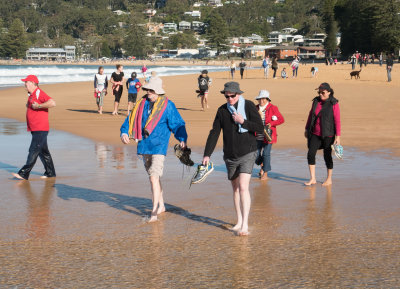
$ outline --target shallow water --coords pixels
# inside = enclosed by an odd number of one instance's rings
[[[0,123],[0,198],[0,288],[286,288],[394,288],[400,285],[400,196],[398,192],[399,160],[387,153],[366,153],[345,147],[345,160],[335,161],[334,185],[327,189],[319,185],[308,188],[302,185],[308,176],[304,151],[273,149],[271,180],[267,182],[258,181],[256,169],[251,183],[252,205],[249,237],[235,237],[229,229],[235,220],[230,186],[220,151],[214,153],[215,172],[203,183],[189,187],[189,180],[193,171],[184,170],[170,149],[166,160],[163,181],[167,211],[156,224],[146,224],[146,217],[151,209],[151,197],[146,173],[133,145],[125,146],[110,146],[58,131],[51,131],[48,139],[58,175],[56,180],[40,180],[43,168],[39,160],[29,182],[13,180],[10,173],[18,170],[26,160],[30,139],[24,124],[2,119]],[[323,181],[325,174],[322,156],[317,157],[318,181]],[[194,148],[193,156],[194,161],[201,161],[202,150]]]

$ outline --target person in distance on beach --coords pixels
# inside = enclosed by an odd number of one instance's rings
[[[239,62],[240,73],[241,79],[243,79],[243,75],[245,70],[246,64],[246,63],[242,57],[240,64]]]
[[[104,73],[104,69],[101,65],[98,69],[98,73],[95,75],[94,80],[94,87],[95,91],[96,103],[98,107],[98,113],[102,115],[103,107],[103,100],[105,95],[107,94],[108,82],[107,76]]]
[[[43,164],[45,169],[45,174],[40,178],[45,178],[56,177],[56,174],[52,158],[47,145],[47,138],[49,130],[48,109],[56,106],[55,101],[38,87],[39,82],[37,77],[34,75],[29,75],[24,79],[20,79],[25,83],[25,87],[28,92],[28,100],[26,105],[27,109],[26,115],[27,123],[27,130],[31,132],[32,138],[26,163],[19,171],[18,173],[13,173],[14,177],[21,180],[28,180],[30,173],[39,157]]]
[[[117,63],[116,67],[116,71],[112,73],[110,82],[113,84],[112,88],[113,94],[115,98],[114,106],[114,110],[111,115],[118,115],[118,109],[123,90],[124,75],[123,70],[123,66]]]
[[[327,177],[322,185],[327,186],[332,184],[333,163],[331,145],[334,144],[340,145],[341,126],[340,117],[340,110],[338,101],[334,96],[334,92],[328,83],[323,83],[315,90],[318,90],[318,96],[313,99],[312,106],[310,111],[305,129],[305,137],[307,138],[308,150],[307,158],[309,167],[310,180],[304,184],[308,186],[316,184],[315,161],[316,151],[323,148],[324,154],[324,158],[327,169]]]
[[[136,102],[137,96],[137,94],[141,86],[141,84],[138,78],[137,79],[137,74],[136,72],[132,72],[131,77],[127,80],[126,85],[126,86],[128,90],[128,109],[127,113],[129,114],[129,113],[133,107]]]
[[[256,133],[263,133],[263,126],[261,118],[254,103],[243,98],[239,83],[235,82],[226,82],[221,93],[226,97],[226,103],[220,106],[217,111],[212,128],[208,136],[204,152],[202,163],[206,167],[210,161],[210,157],[214,150],[218,140],[221,130],[223,131],[223,147],[224,159],[228,173],[228,178],[231,182],[233,190],[233,196],[237,219],[237,224],[231,229],[241,236],[248,235],[248,220],[251,203],[249,185],[252,172],[257,155],[257,148]]]
[[[144,165],[149,177],[152,194],[153,206],[149,222],[157,221],[157,216],[165,211],[161,179],[163,172],[164,162],[168,147],[171,131],[180,143],[180,147],[185,149],[187,140],[187,134],[184,121],[176,108],[174,103],[165,96],[165,92],[162,86],[162,82],[160,78],[152,78],[149,82],[144,84],[142,88],[146,93],[136,104],[127,118],[121,127],[121,141],[127,145],[132,137],[138,143],[137,150],[137,154],[143,156]]]
[[[198,96],[202,99],[201,100],[202,111],[204,111],[206,105],[207,110],[209,108],[208,101],[208,91],[209,87],[211,84],[211,80],[208,75],[208,71],[206,70],[202,70],[202,71],[198,78],[198,84],[199,92]]]

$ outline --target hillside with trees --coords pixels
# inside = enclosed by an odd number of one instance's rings
[[[155,35],[150,35],[147,28],[149,23],[161,23],[185,21],[191,21],[190,16],[183,14],[187,11],[200,10],[201,20],[207,26],[201,31],[195,33],[208,40],[208,44],[218,49],[223,49],[227,37],[250,35],[254,33],[266,38],[269,33],[287,27],[296,28],[300,34],[307,36],[324,31],[328,36],[324,44],[328,51],[334,51],[336,47],[335,41],[337,31],[342,35],[341,48],[345,55],[356,50],[365,52],[392,51],[399,48],[399,0],[288,0],[284,1],[268,0],[252,0],[222,1],[223,6],[210,6],[208,0],[199,1],[185,0],[23,0],[0,1],[0,57],[23,58],[28,47],[62,47],[66,45],[76,45],[78,55],[89,55],[94,58],[105,57],[120,57],[130,55],[142,57],[155,52],[154,49],[179,48],[195,48],[197,44],[194,31],[171,35],[165,35],[161,32]],[[150,17],[144,13],[148,9],[156,9],[156,13]],[[193,7],[197,1],[205,5]],[[272,16],[274,20],[272,23],[266,20]]]

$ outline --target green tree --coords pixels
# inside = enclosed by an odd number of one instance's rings
[[[335,8],[335,15],[339,25],[341,33],[341,42],[340,46],[344,55],[349,55],[357,50],[364,53],[377,53],[381,51],[392,52],[400,47],[400,32],[399,5],[398,1],[392,0],[365,0],[362,2],[355,0],[339,0]]]
[[[22,21],[19,19],[14,19],[9,28],[8,33],[4,36],[3,47],[5,56],[9,57],[18,58],[22,58],[26,55],[26,51],[29,45]]]
[[[211,13],[209,18],[207,21],[208,26],[206,34],[210,44],[217,48],[217,53],[219,53],[223,49],[226,44],[226,39],[228,36],[228,27],[226,23],[222,17],[218,12],[214,11],[215,12]]]
[[[5,56],[4,43],[5,33],[3,31],[3,21],[0,17],[0,57],[4,57]]]
[[[337,48],[337,42],[336,38],[337,30],[337,24],[335,20],[334,9],[336,2],[336,0],[324,0],[323,7],[323,19],[325,27],[325,31],[327,35],[326,40],[325,38],[324,46],[327,51],[329,55],[331,55],[335,53]]]
[[[400,47],[400,14],[399,1],[393,0],[377,0],[373,2],[373,7],[374,5],[372,20],[373,18],[373,30],[374,32],[372,36],[372,48],[373,52],[385,51],[388,52],[393,52]]]
[[[101,48],[101,49],[100,53],[102,57],[111,57],[112,55],[111,50],[107,42],[108,41],[103,41]]]
[[[145,57],[152,52],[152,48],[149,41],[148,37],[146,35],[146,31],[144,27],[133,23],[129,29],[129,32],[127,36],[124,40],[123,47],[125,50],[127,55],[136,57],[141,58]]]
[[[189,48],[196,48],[197,46],[197,41],[194,36],[195,35],[191,32],[187,32],[183,33],[180,33],[172,35],[169,38],[169,46],[167,46],[171,49],[182,48],[184,49]]]

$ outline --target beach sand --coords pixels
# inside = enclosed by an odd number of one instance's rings
[[[235,221],[231,190],[219,145],[212,156],[216,169],[202,184],[188,186],[195,167],[187,170],[179,163],[170,147],[166,158],[163,182],[167,210],[156,223],[147,224],[146,219],[151,210],[151,197],[148,179],[134,144],[122,146],[119,139],[119,128],[125,116],[111,116],[113,100],[110,94],[105,101],[106,114],[97,115],[92,83],[43,85],[43,89],[57,101],[57,107],[50,110],[51,131],[48,140],[58,175],[56,179],[40,180],[43,168],[38,160],[29,182],[13,180],[11,176],[25,162],[31,136],[26,132],[25,117],[26,92],[23,87],[0,91],[0,117],[15,119],[20,121],[0,119],[0,149],[3,153],[0,162],[0,265],[0,287],[9,288],[348,288],[396,288],[400,282],[400,243],[398,178],[399,151],[399,106],[398,93],[400,73],[393,71],[393,83],[385,82],[385,69],[376,65],[363,68],[360,80],[349,80],[349,65],[319,66],[320,73],[317,79],[311,79],[308,66],[301,66],[298,79],[262,79],[262,70],[248,71],[246,80],[238,80],[246,98],[254,99],[260,89],[269,89],[274,104],[278,106],[287,121],[278,128],[279,138],[272,152],[272,171],[267,182],[259,181],[255,167],[250,187],[252,207],[249,223],[250,237],[237,237],[229,230]],[[308,188],[301,184],[308,179],[304,126],[317,85],[325,81],[330,82],[340,103],[342,115],[342,143],[345,149],[344,161],[334,160],[333,185],[327,188],[321,186],[326,172],[321,152],[317,156],[317,185]],[[195,93],[197,76],[163,77],[167,94],[175,103],[187,124],[193,160],[198,163],[202,159],[203,147],[217,108],[226,101],[219,92],[227,80],[227,73],[212,73],[213,83],[210,95],[210,109],[202,113]],[[126,109],[127,96],[124,91],[122,107]]]
[[[322,82],[328,82],[335,91],[335,95],[340,101],[342,128],[342,146],[347,147],[357,147],[364,150],[391,150],[395,155],[400,155],[400,144],[397,139],[400,134],[400,100],[398,93],[400,86],[400,71],[394,69],[391,83],[386,82],[386,71],[384,66],[370,65],[363,69],[360,80],[350,80],[351,65],[326,66],[319,63],[319,71],[316,78],[311,78],[310,69],[312,65],[300,65],[298,78],[264,80],[262,69],[249,70],[245,72],[246,79],[241,80],[238,71],[235,75],[235,80],[240,82],[245,98],[253,100],[260,89],[269,89],[272,102],[279,108],[285,119],[285,123],[278,127],[278,142],[275,147],[305,147],[304,128],[311,105],[311,101],[316,95],[315,89]],[[98,116],[91,82],[72,83],[45,85],[41,86],[45,92],[55,99],[58,106],[50,111],[50,122],[51,128],[67,131],[82,136],[112,144],[119,144],[119,129],[126,115],[127,101],[127,92],[125,88],[121,102],[122,115],[116,116],[111,115],[114,100],[109,88],[109,94],[105,97],[104,114]],[[209,96],[210,109],[204,112],[200,110],[200,100],[196,98],[197,75],[190,75],[163,77],[164,87],[168,96],[176,105],[187,124],[189,135],[188,145],[192,147],[204,146],[206,138],[211,127],[217,108],[224,103],[226,99],[219,93],[225,83],[230,80],[227,72],[209,73],[213,81]],[[16,119],[20,121],[25,121],[26,92],[23,87],[0,91],[0,98],[2,105],[0,109],[0,117]],[[285,67],[289,70],[288,66],[280,64],[280,68]],[[144,94],[140,91],[139,96]]]
[[[255,168],[250,186],[252,205],[250,220],[250,237],[237,237],[229,230],[235,221],[232,197],[221,150],[217,149],[214,154],[215,171],[203,183],[189,187],[189,180],[193,172],[182,168],[170,148],[166,159],[163,182],[167,212],[161,215],[159,222],[147,224],[146,219],[151,210],[151,195],[145,170],[133,147],[101,143],[53,129],[48,140],[58,175],[57,179],[39,180],[43,168],[39,161],[35,167],[29,182],[13,180],[11,176],[25,160],[30,138],[23,123],[1,119],[0,132],[0,150],[4,152],[0,162],[0,261],[0,287],[9,288],[347,288],[396,288],[400,281],[400,234],[398,205],[400,201],[397,185],[400,175],[397,168],[400,159],[348,149],[344,161],[335,161],[334,184],[326,189],[320,185],[305,188],[302,184],[308,177],[304,155],[306,150],[273,149],[272,170],[269,182],[259,182]],[[317,175],[319,183],[323,180],[325,173],[322,157],[319,153],[317,160]],[[193,160],[201,161],[202,149],[193,149]]]

